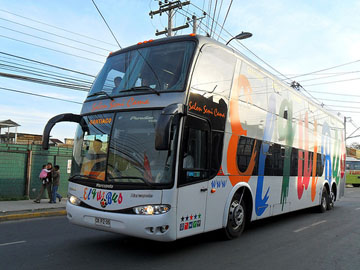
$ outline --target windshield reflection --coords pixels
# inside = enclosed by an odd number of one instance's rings
[[[96,97],[96,93],[102,91],[111,96],[116,96],[132,91],[138,91],[158,93],[162,91],[183,90],[192,55],[196,43],[188,41],[183,41],[158,45],[127,51],[123,53],[109,57],[106,62],[103,68],[96,79],[91,89],[88,97]]]
[[[174,146],[168,151],[159,151],[155,150],[155,126],[161,112],[160,110],[150,111],[121,112],[114,114],[105,114],[83,117],[89,126],[89,130],[85,132],[79,126],[74,144],[72,173],[72,177],[85,181],[85,177],[88,176],[87,182],[95,180],[130,185],[139,185],[152,187],[161,184],[170,184],[172,181],[172,169],[174,161]]]

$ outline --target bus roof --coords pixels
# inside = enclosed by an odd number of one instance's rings
[[[140,42],[138,44],[127,47],[110,54],[109,57],[111,57],[124,52],[145,47],[153,46],[157,45],[171,42],[190,41],[195,41],[199,46],[199,48],[206,44],[212,44],[222,48],[227,51],[234,54],[238,57],[247,62],[261,72],[270,77],[278,83],[287,89],[301,98],[305,99],[318,109],[322,111],[335,119],[343,124],[343,120],[337,115],[325,109],[321,106],[316,103],[311,99],[304,95],[299,91],[297,91],[293,88],[283,82],[280,78],[258,64],[240,52],[224,44],[219,42],[212,38],[199,35],[189,34],[191,35],[184,35],[168,37]]]

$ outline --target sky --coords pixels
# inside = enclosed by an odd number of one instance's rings
[[[195,14],[201,18],[203,8],[208,14],[201,22],[199,32],[204,36],[206,27],[217,40],[231,2],[232,3],[219,40],[225,43],[230,37],[244,31],[252,32],[253,36],[241,42],[252,52],[243,48],[236,42],[231,43],[241,52],[280,78],[285,79],[278,72],[289,78],[325,69],[325,71],[291,79],[301,84],[307,91],[301,90],[305,95],[311,95],[315,100],[342,118],[347,117],[347,137],[360,126],[360,30],[359,1],[291,0],[256,0],[251,1],[239,0],[191,0],[192,5],[185,6],[175,14],[174,21],[175,27],[186,23],[185,15]],[[70,1],[18,0],[0,0],[0,73],[9,73],[9,62],[26,65],[30,65],[25,60],[8,55],[14,55],[89,74],[83,75],[41,65],[30,64],[34,67],[40,68],[84,81],[89,85],[97,74],[111,51],[117,51],[119,47],[94,6],[91,0]],[[41,134],[46,123],[53,116],[63,113],[79,113],[87,92],[69,89],[8,78],[0,76],[0,121],[10,119],[21,125],[17,132]],[[158,15],[151,19],[149,15],[150,10],[158,10],[158,0],[94,0],[123,48],[141,41],[160,38],[154,35],[157,28],[160,32],[167,24],[167,17]],[[73,138],[76,125],[71,123],[60,123],[53,128],[52,136],[61,140],[65,138]],[[7,91],[3,88],[33,93],[79,103],[73,103],[20,93]],[[191,32],[191,27],[175,34],[187,34]],[[360,141],[360,137],[347,140],[348,143]],[[219,24],[212,23],[210,16]],[[360,131],[353,134],[360,135]]]

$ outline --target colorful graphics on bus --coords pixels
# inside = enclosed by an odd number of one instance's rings
[[[120,205],[123,201],[123,197],[121,192],[113,192],[109,191],[107,192],[93,188],[88,188],[87,186],[84,190],[83,195],[83,199],[86,201],[94,200],[99,201],[102,208],[105,208],[107,205],[116,204]]]
[[[257,181],[255,203],[255,211],[257,216],[261,216],[266,211],[270,194],[276,194],[270,192],[270,186],[264,191],[264,175],[266,158],[271,142],[275,141],[280,143],[284,150],[283,157],[281,194],[279,199],[284,209],[289,193],[289,188],[291,173],[292,158],[297,152],[297,196],[299,200],[303,199],[303,195],[310,187],[311,191],[311,201],[315,201],[317,183],[318,181],[317,170],[324,168],[324,172],[318,175],[323,175],[324,179],[330,183],[334,181],[338,184],[340,180],[344,175],[345,165],[345,149],[343,135],[336,127],[332,127],[325,121],[319,124],[316,119],[312,119],[313,128],[310,132],[309,125],[309,113],[308,109],[304,109],[302,113],[297,112],[298,119],[293,118],[294,108],[293,100],[289,98],[283,98],[278,105],[279,99],[276,99],[275,93],[269,95],[267,105],[268,105],[262,141],[256,140],[253,146],[251,157],[248,163],[246,170],[241,171],[238,166],[237,156],[239,139],[242,136],[247,136],[248,130],[243,127],[241,118],[244,112],[240,112],[240,104],[239,97],[242,96],[248,104],[252,104],[253,95],[252,97],[253,90],[247,77],[243,75],[239,75],[239,77],[235,80],[230,102],[230,121],[232,134],[230,138],[227,153],[227,168],[230,182],[233,186],[240,182],[249,182],[252,176],[257,175]],[[322,127],[321,134],[321,143],[319,147],[318,134],[319,125]],[[298,138],[296,152],[292,153],[294,150],[294,137]],[[258,172],[254,172],[254,168],[257,168]],[[331,140],[331,132],[333,132],[333,137]],[[261,147],[258,146],[257,143],[261,143]],[[321,158],[320,169],[318,167]],[[319,149],[321,155],[318,156]]]

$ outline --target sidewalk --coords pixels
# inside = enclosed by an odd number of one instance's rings
[[[49,199],[42,199],[40,203],[36,203],[32,200],[8,201],[0,201],[0,222],[5,221],[19,219],[31,218],[53,216],[66,215],[66,204],[67,198],[63,198],[61,202],[57,202],[56,204],[52,204],[48,203]]]

